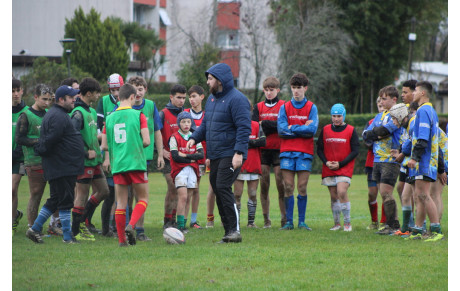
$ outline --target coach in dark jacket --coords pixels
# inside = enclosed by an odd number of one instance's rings
[[[239,217],[232,189],[232,185],[239,173],[243,162],[246,158],[251,127],[251,118],[250,105],[247,97],[234,87],[231,69],[227,64],[220,63],[213,66],[205,73],[211,94],[208,98],[205,108],[206,113],[200,126],[191,136],[188,146],[205,140],[207,147],[206,157],[211,161],[210,182],[216,196],[216,201],[225,230],[225,234],[221,242],[242,242],[239,227]]]
[[[58,98],[58,93],[65,94],[78,94],[78,90],[73,89],[65,92],[56,92],[56,102],[44,116],[40,130],[40,135],[39,142],[35,148],[36,153],[42,157],[42,163],[44,171],[45,180],[52,180],[60,177],[69,176],[76,176],[84,173],[84,146],[81,134],[73,127],[69,113],[74,107],[74,102],[72,97],[76,95],[69,95],[68,99],[73,101],[64,101],[64,98]]]
[[[45,179],[49,181],[50,192],[50,196],[41,209],[39,214],[32,227],[27,230],[26,235],[28,238],[37,243],[44,243],[40,236],[43,225],[54,212],[58,209],[63,231],[63,238],[65,243],[73,243],[77,242],[72,234],[70,225],[71,217],[70,211],[73,206],[74,192],[77,176],[84,173],[84,158],[85,154],[83,140],[80,132],[76,130],[72,124],[69,114],[74,107],[75,95],[80,92],[69,86],[60,86],[55,93],[55,104],[44,116],[40,130],[40,136],[39,141],[34,147],[35,152],[41,156]]]

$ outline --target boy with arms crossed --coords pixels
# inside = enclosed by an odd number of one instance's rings
[[[381,102],[385,111],[376,115],[373,122],[363,133],[363,138],[367,144],[373,143],[374,160],[373,171],[373,178],[376,182],[383,200],[385,214],[387,221],[387,226],[376,233],[386,235],[393,233],[401,227],[397,218],[397,209],[396,202],[393,196],[393,190],[397,180],[399,172],[399,165],[391,154],[391,149],[399,149],[402,130],[394,124],[389,114],[389,109],[397,102],[399,95],[397,89],[393,86],[385,86],[382,91]]]
[[[340,221],[340,214],[342,211],[344,223],[344,231],[348,232],[352,231],[350,216],[351,205],[347,193],[353,173],[355,159],[359,153],[359,139],[354,127],[345,123],[346,112],[345,107],[341,104],[336,104],[331,107],[332,124],[326,125],[322,130],[318,138],[317,145],[317,149],[318,155],[323,162],[322,173],[322,185],[327,186],[331,197],[331,207],[335,225],[329,230],[336,231],[341,228]]]
[[[84,78],[80,84],[80,91],[81,97],[76,100],[74,108],[71,115],[72,122],[76,130],[80,131],[85,147],[85,172],[77,177],[76,189],[74,207],[72,213],[72,230],[73,234],[77,240],[95,240],[94,236],[87,228],[85,222],[87,216],[92,216],[98,204],[109,195],[109,189],[103,172],[101,167],[102,161],[102,157],[99,145],[97,129],[97,113],[90,105],[97,100],[100,95],[101,89],[99,82],[92,78]],[[94,194],[88,200],[89,190],[92,184]]]
[[[271,221],[269,217],[269,209],[270,201],[269,197],[270,179],[270,166],[272,166],[275,176],[275,180],[278,191],[278,202],[280,210],[282,228],[286,222],[286,211],[284,199],[284,184],[280,168],[280,158],[279,160],[281,139],[278,135],[277,126],[278,112],[285,101],[278,98],[278,94],[280,91],[280,83],[278,79],[274,77],[269,77],[263,81],[263,88],[266,99],[265,101],[259,102],[253,111],[252,120],[258,122],[263,130],[266,137],[266,146],[261,148],[261,164],[262,174],[260,184],[260,196],[264,219],[264,228],[271,228]]]
[[[177,117],[177,122],[179,130],[172,135],[169,140],[171,171],[171,177],[174,181],[178,197],[177,210],[177,228],[186,234],[186,209],[189,205],[190,198],[194,190],[198,187],[199,171],[198,163],[197,161],[204,158],[203,148],[200,143],[189,148],[186,147],[188,140],[192,134],[190,131],[192,124],[192,117],[189,112],[183,111]]]
[[[17,123],[17,127],[15,139],[17,144],[22,146],[24,157],[24,164],[29,183],[30,196],[27,209],[29,227],[32,226],[38,214],[38,210],[40,203],[46,184],[42,164],[42,160],[40,156],[35,155],[34,149],[34,145],[37,144],[40,136],[40,129],[43,118],[47,111],[48,106],[51,101],[53,93],[50,87],[44,84],[40,84],[35,87],[34,95],[35,103],[19,116]]]
[[[292,75],[290,82],[291,90],[293,95],[292,99],[281,106],[278,117],[278,134],[282,138],[281,143],[280,156],[281,162],[280,166],[285,184],[285,194],[286,216],[287,222],[280,230],[290,230],[294,228],[293,221],[294,199],[293,195],[295,182],[293,182],[297,173],[297,187],[298,193],[297,200],[298,214],[299,218],[298,225],[298,229],[312,230],[305,222],[305,216],[307,205],[307,186],[312,164],[314,149],[313,137],[317,130],[318,126],[318,120],[317,107],[311,101],[307,100],[305,94],[308,88],[308,79],[306,75],[302,73]]]
[[[130,245],[136,245],[136,240],[135,225],[141,216],[144,214],[148,204],[148,183],[147,166],[144,148],[148,147],[150,143],[149,131],[145,116],[141,111],[131,108],[135,103],[136,90],[131,84],[125,84],[120,89],[119,97],[120,101],[120,105],[116,111],[107,116],[105,129],[102,136],[102,150],[110,152],[110,163],[114,181],[117,203],[117,207],[115,217],[120,248],[128,246],[125,236],[126,235]],[[128,201],[128,188],[129,184],[133,187],[135,195],[137,196],[138,201],[133,211],[129,224],[125,228],[126,216],[126,209]]]
[[[189,101],[192,107],[184,110],[190,113],[197,128],[200,126],[205,114],[202,108],[202,102],[205,97],[203,88],[197,85],[191,86],[188,91]],[[201,144],[203,148],[204,158],[199,160],[198,159],[199,171],[199,177],[200,177],[197,181],[197,188],[193,188],[193,193],[191,199],[191,206],[192,210],[190,224],[190,228],[202,229],[202,227],[198,224],[197,219],[197,214],[200,198],[199,187],[201,176],[204,176],[206,169],[205,163],[206,159],[206,143],[204,140]],[[185,221],[187,219],[188,211],[190,209],[186,209]]]

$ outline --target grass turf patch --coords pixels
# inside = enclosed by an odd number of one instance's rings
[[[44,245],[36,245],[26,238],[27,220],[25,213],[13,238],[12,257],[12,274],[13,288],[18,290],[57,289],[82,289],[95,288],[103,290],[121,289],[200,290],[232,289],[247,290],[267,290],[306,289],[312,290],[341,289],[425,289],[428,285],[440,290],[447,289],[448,263],[448,240],[431,243],[420,241],[405,241],[399,237],[377,235],[366,228],[370,221],[367,199],[367,184],[365,175],[354,176],[348,193],[351,201],[351,214],[352,232],[328,231],[333,224],[329,194],[326,187],[320,185],[321,176],[312,174],[308,186],[308,201],[306,221],[313,231],[297,230],[297,209],[295,205],[294,220],[295,229],[290,231],[279,231],[280,221],[276,189],[273,175],[270,191],[272,229],[249,229],[245,227],[247,222],[247,197],[246,186],[243,193],[241,215],[241,231],[244,241],[240,244],[215,244],[225,234],[215,207],[215,228],[198,230],[193,229],[186,235],[186,245],[167,245],[162,237],[163,209],[166,182],[160,173],[149,174],[150,199],[145,218],[145,233],[153,240],[149,242],[138,242],[135,247],[119,248],[117,239],[96,235],[96,241],[72,245],[63,244],[61,237],[44,237]],[[206,194],[208,187],[207,177],[203,178],[201,187],[201,197],[198,218],[203,227],[206,223]],[[19,191],[19,209],[25,211],[29,197],[27,177],[23,177]],[[443,234],[448,235],[447,186],[443,192],[444,210],[442,222]],[[256,225],[264,226],[260,202],[256,214]],[[100,229],[100,206],[93,216],[93,223]],[[42,205],[49,196],[48,187],[42,200]],[[402,217],[399,199],[395,198],[398,204],[398,214]],[[379,197],[379,215],[382,201]]]

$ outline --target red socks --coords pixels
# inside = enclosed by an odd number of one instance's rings
[[[371,216],[372,222],[377,222],[378,220],[378,202],[376,201],[369,203],[369,208]]]
[[[125,233],[126,213],[126,209],[116,209],[115,214],[115,218],[117,230],[118,238],[119,238],[119,242],[122,243],[126,242],[125,237]]]
[[[384,204],[382,202],[381,211],[381,218],[380,223],[386,223],[387,220],[385,214],[384,208]]]
[[[135,206],[130,220],[129,224],[135,228],[135,225],[141,216],[145,213],[147,206],[148,205],[146,201],[140,200]]]

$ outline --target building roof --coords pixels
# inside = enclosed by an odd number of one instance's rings
[[[412,70],[421,72],[433,74],[445,76],[448,76],[448,65],[447,63],[439,62],[414,62],[412,65]]]

